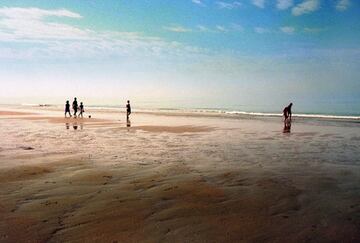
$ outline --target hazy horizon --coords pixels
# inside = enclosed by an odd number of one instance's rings
[[[294,102],[294,109],[304,112],[359,114],[360,106],[360,46],[358,42],[360,35],[360,3],[353,0],[252,0],[230,1],[192,0],[174,2],[140,1],[15,1],[0,1],[0,75],[1,79],[0,104],[29,103],[41,103],[62,104],[65,100],[80,97],[89,105],[121,105],[128,99],[138,103],[157,104],[166,107],[189,107],[244,108],[244,110],[271,111],[281,110],[288,102]]]

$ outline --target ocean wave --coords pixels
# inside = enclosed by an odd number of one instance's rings
[[[47,107],[54,106],[56,105],[46,104],[38,104],[28,103],[24,103],[22,104],[21,105],[21,106],[25,106],[36,107]]]
[[[294,117],[303,118],[310,118],[329,119],[337,119],[356,120],[360,120],[360,116],[340,115],[320,114],[305,114],[307,113],[301,114],[295,114],[291,115]],[[254,112],[234,111],[228,111],[227,114],[238,115],[258,116],[273,117],[281,117],[284,115],[281,113],[270,113]]]
[[[234,116],[239,115],[239,116],[258,117],[281,117],[284,115],[281,113],[262,112],[236,111],[232,111],[224,109],[167,109],[161,108],[163,109],[141,109],[138,111],[155,112],[160,112],[189,113],[214,114]],[[322,114],[317,114],[297,113],[293,113],[293,118],[304,118],[329,119],[356,120],[360,120],[360,116],[350,115],[344,115]]]
[[[230,110],[230,109],[212,108],[165,108],[135,107],[134,112],[159,113],[174,113],[178,114],[185,113],[203,114],[205,115],[207,114],[212,115],[217,114],[223,116],[233,116],[256,117],[281,117],[284,115],[281,113],[267,112],[248,111]],[[320,119],[343,120],[360,120],[360,115],[341,115],[329,114],[297,113],[293,113],[293,118],[305,118]],[[125,109],[125,106],[103,105],[89,105],[86,107],[95,110],[113,111],[117,111]],[[49,106],[62,107],[62,105],[38,104],[25,103],[21,106],[45,107]]]

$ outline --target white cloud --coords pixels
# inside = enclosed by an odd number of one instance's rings
[[[165,29],[172,32],[177,32],[182,33],[191,32],[192,30],[188,28],[182,27],[184,26],[176,25],[170,25],[172,26],[168,26],[162,27]]]
[[[204,32],[208,32],[211,30],[207,27],[202,25],[198,25],[196,26],[199,31]]]
[[[244,27],[242,25],[234,23],[233,22],[230,26],[232,30],[240,32],[244,31]]]
[[[65,9],[55,10],[49,10],[34,8],[0,8],[0,57],[13,59],[50,58],[97,58],[115,56],[145,57],[148,56],[165,57],[172,56],[176,57],[187,56],[200,55],[205,52],[199,48],[184,45],[177,42],[172,42],[166,41],[160,38],[145,36],[140,33],[134,32],[98,31],[80,28],[67,24],[61,23],[62,17],[73,18],[82,18],[79,14]],[[50,20],[47,18],[52,16],[61,17]],[[177,30],[185,31],[185,29],[178,28]]]
[[[277,4],[276,5],[277,9],[281,10],[285,10],[289,8],[294,4],[293,0],[277,0]]]
[[[74,18],[81,18],[82,16],[76,13],[64,9],[56,10],[46,10],[35,8],[8,8],[0,8],[0,36],[5,37],[19,39],[19,38],[28,39],[40,39],[38,38],[47,39],[82,39],[87,37],[89,31],[79,29],[72,26],[63,24],[43,21],[44,18],[52,16]]]
[[[271,31],[269,29],[261,27],[255,27],[254,30],[256,33],[261,34],[269,33]]]
[[[235,9],[241,7],[242,5],[241,3],[237,1],[231,2],[229,2],[217,1],[216,4],[220,9]]]
[[[242,25],[235,23],[233,23],[226,26],[222,25],[217,25],[211,28],[203,25],[197,25],[196,28],[197,31],[200,32],[214,33],[214,34],[218,33],[233,32],[243,32],[244,30],[243,26],[240,26]]]
[[[294,27],[286,26],[282,26],[284,27],[280,27],[280,30],[284,33],[289,34],[293,34],[295,32],[295,28]]]
[[[264,8],[265,6],[265,0],[251,0],[252,4],[260,8]]]
[[[320,6],[320,0],[304,0],[303,2],[299,4],[292,8],[292,13],[294,16],[298,16],[312,12],[318,10],[318,9]]]
[[[339,11],[343,11],[347,10],[347,9],[350,5],[350,0],[339,0],[336,5],[336,9]]]
[[[198,5],[201,6],[205,6],[205,5],[202,0],[192,0],[193,3]]]
[[[21,17],[23,19],[40,19],[44,17],[51,16],[61,17],[78,18],[83,18],[80,14],[69,11],[65,9],[53,10],[47,10],[36,8],[11,8],[5,7],[0,9],[0,16],[7,18],[17,18]]]
[[[304,32],[309,33],[317,33],[321,32],[326,31],[326,28],[315,28],[305,27],[304,30]]]
[[[227,32],[228,31],[227,28],[223,27],[225,26],[220,25],[216,25],[216,27],[215,27],[217,31],[223,32]]]

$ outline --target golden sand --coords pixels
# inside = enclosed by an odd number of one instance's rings
[[[0,111],[0,116],[12,116],[27,115],[34,115],[35,113],[24,112],[14,111]]]

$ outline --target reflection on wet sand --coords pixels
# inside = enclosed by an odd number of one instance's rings
[[[283,133],[290,133],[291,129],[291,120],[292,119],[288,118],[284,121],[284,126]]]
[[[83,130],[83,123],[79,123],[79,126],[77,122],[74,123],[72,123],[72,126],[74,130],[77,130],[80,126],[80,130]],[[70,123],[66,122],[68,123],[65,123],[65,126],[68,131],[70,128]]]

